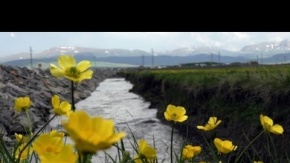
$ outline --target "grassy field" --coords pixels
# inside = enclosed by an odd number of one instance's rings
[[[288,157],[290,150],[289,144],[290,140],[290,79],[290,65],[279,65],[275,66],[240,67],[208,68],[186,68],[164,69],[151,69],[125,72],[126,78],[134,84],[133,92],[140,94],[147,100],[151,101],[154,107],[158,107],[158,112],[157,116],[162,120],[164,120],[163,114],[168,104],[172,104],[186,107],[189,117],[188,122],[177,126],[181,133],[191,142],[195,142],[201,140],[200,131],[196,130],[196,125],[205,124],[210,116],[216,116],[223,121],[220,127],[216,129],[215,134],[234,141],[243,149],[249,141],[255,138],[259,132],[263,130],[259,118],[260,114],[266,115],[273,118],[274,122],[283,126],[285,131],[282,136],[273,135],[275,145],[279,154],[280,161]],[[264,160],[272,162],[269,150],[264,144],[267,137],[263,137],[254,143],[252,148],[248,151],[247,155],[251,157],[260,157]]]

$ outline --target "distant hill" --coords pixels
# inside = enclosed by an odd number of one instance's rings
[[[289,53],[290,53],[290,41],[286,39],[280,42],[275,41],[269,42],[264,42],[245,46],[239,51],[246,54],[243,56],[253,58],[257,55],[261,55],[261,54],[268,57],[271,57],[276,54]]]
[[[132,56],[151,55],[148,52],[140,50],[136,50],[118,49],[98,49],[94,48],[74,47],[54,47],[47,50],[37,53],[33,53],[32,55],[33,59],[40,59],[44,58],[48,59],[51,58],[55,58],[60,55],[64,54],[79,55],[84,55],[84,57],[88,56],[93,57],[97,57],[95,58],[102,57],[123,56]],[[24,59],[30,59],[30,53],[19,53],[13,55],[5,56],[0,58],[0,62],[2,63],[15,60]]]
[[[175,65],[193,62],[219,62],[228,64],[234,62],[241,62],[243,63],[251,61],[257,61],[264,64],[282,63],[290,61],[290,41],[286,40],[279,42],[264,42],[257,44],[248,45],[237,51],[232,51],[214,47],[200,47],[190,46],[162,52],[153,52],[154,58],[153,64],[156,66],[171,65]],[[53,47],[47,50],[37,53],[32,53],[33,62],[36,67],[38,63],[46,65],[52,62],[56,62],[59,55],[66,54],[72,54],[78,61],[83,60],[89,60],[99,66],[103,65],[110,66],[139,66],[143,64],[145,66],[152,66],[152,54],[150,50],[146,51],[140,50],[116,49],[102,49],[82,47]],[[30,66],[30,54],[28,53],[20,53],[3,57],[0,58],[0,63],[5,65],[26,66]],[[143,61],[141,60],[143,55]]]
[[[174,56],[162,55],[154,56],[153,61],[153,65],[156,66],[177,65],[185,63],[194,62],[207,62],[212,60],[214,62],[228,63],[235,62],[247,62],[249,61],[245,58],[237,56],[238,57],[226,56],[220,56],[216,54],[211,55],[207,54],[198,54],[200,55],[188,56]],[[143,56],[143,60],[141,56],[129,56],[99,57],[94,57],[94,55],[90,53],[80,53],[75,55],[75,57],[77,61],[84,60],[89,60],[94,63],[92,65],[94,66],[95,64],[100,67],[100,63],[108,63],[115,64],[114,68],[115,67],[124,67],[129,66],[127,67],[136,66],[141,66],[143,63],[143,66],[152,66],[152,56]],[[9,61],[7,62],[1,64],[8,65],[19,66],[21,67],[30,66],[30,59],[22,59],[20,60]],[[50,63],[55,63],[57,62],[57,58],[55,55],[55,57],[36,59],[32,60],[36,67],[40,62],[43,65],[47,65]]]

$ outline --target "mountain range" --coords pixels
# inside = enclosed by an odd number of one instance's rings
[[[53,47],[47,50],[38,53],[32,54],[33,64],[40,63],[45,65],[52,62],[56,62],[58,56],[62,54],[73,54],[77,60],[91,60],[96,65],[100,65],[100,63],[109,64],[123,67],[124,66],[138,66],[142,65],[147,66],[153,66],[175,65],[192,62],[219,62],[224,63],[241,62],[258,61],[259,63],[268,64],[290,62],[290,41],[286,40],[279,42],[265,42],[244,46],[240,51],[233,51],[222,49],[215,47],[197,47],[193,46],[180,48],[169,51],[161,52],[148,52],[141,50],[113,49],[101,49],[81,47]],[[30,63],[30,52],[25,53],[20,53],[0,58],[0,63],[5,65],[22,66],[28,66]]]

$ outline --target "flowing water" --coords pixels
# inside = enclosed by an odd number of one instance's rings
[[[120,131],[125,131],[127,135],[124,140],[126,150],[131,153],[132,158],[136,153],[133,149],[130,143],[133,143],[133,138],[131,132],[137,140],[143,138],[151,145],[153,145],[153,138],[157,150],[158,160],[165,163],[170,162],[170,143],[171,127],[163,124],[156,117],[157,109],[148,109],[150,103],[146,101],[140,96],[128,91],[134,86],[129,82],[124,80],[124,78],[110,78],[112,79],[107,79],[100,83],[96,90],[86,99],[77,103],[75,108],[84,110],[91,116],[102,116],[106,118],[110,118],[114,120],[116,128]],[[174,145],[175,150],[179,150],[182,140],[181,136],[179,136],[177,132],[174,132]],[[98,152],[98,154],[93,157],[93,162],[107,162],[105,158],[104,152]],[[56,119],[51,122],[51,128],[58,129],[60,126],[60,119]],[[109,153],[114,159],[117,155],[116,148],[113,147],[105,151]]]

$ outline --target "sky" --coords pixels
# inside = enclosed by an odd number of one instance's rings
[[[281,41],[285,39],[290,39],[290,32],[0,32],[0,57],[23,52],[29,52],[29,48],[32,47],[34,54],[48,49],[52,47],[69,46],[87,47],[91,48],[106,49],[113,49],[113,48],[134,50],[137,49],[150,52],[151,49],[157,52],[161,52],[173,50],[179,48],[193,46],[197,47],[204,46],[217,47],[229,50],[237,51],[247,45],[271,41]]]

